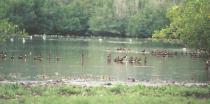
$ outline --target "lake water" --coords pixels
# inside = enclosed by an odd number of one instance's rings
[[[7,53],[7,59],[0,59],[0,76],[1,80],[9,80],[13,81],[20,80],[39,80],[62,79],[62,78],[69,79],[75,79],[82,78],[94,80],[110,80],[125,81],[129,78],[134,78],[140,81],[168,81],[189,82],[193,81],[200,82],[205,82],[210,79],[209,72],[205,68],[205,61],[200,58],[192,58],[188,55],[181,54],[183,50],[183,46],[178,44],[171,44],[159,41],[140,39],[116,38],[91,38],[79,37],[75,38],[71,37],[49,37],[45,40],[42,39],[42,37],[33,37],[33,40],[27,39],[24,44],[21,40],[14,40],[14,42],[7,41],[7,42],[1,45],[1,49]],[[125,60],[121,63],[117,63],[112,60],[118,56],[123,57],[124,55],[136,57],[141,57],[142,61],[147,56],[147,62],[134,63],[132,64]],[[157,57],[150,54],[151,51],[156,49],[163,50],[169,50],[178,53],[177,56],[171,57]],[[34,57],[41,55],[44,59],[42,61],[34,60]],[[18,56],[27,54],[27,60],[18,59]],[[107,56],[111,53],[111,62],[107,62]],[[117,48],[123,48],[123,50],[117,51]],[[14,56],[14,60],[9,59],[12,56]],[[146,50],[145,54],[143,54],[142,50]],[[55,58],[59,56],[59,60]]]

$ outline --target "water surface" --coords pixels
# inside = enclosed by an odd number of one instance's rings
[[[7,53],[7,59],[3,60],[4,59],[0,60],[0,75],[1,79],[12,80],[41,80],[56,79],[67,78],[71,79],[84,78],[95,80],[114,80],[125,81],[129,78],[134,78],[140,81],[176,81],[180,82],[184,81],[188,82],[192,81],[201,82],[205,82],[210,79],[209,72],[205,68],[205,63],[203,59],[199,58],[194,59],[187,55],[181,54],[183,46],[179,44],[174,44],[166,43],[161,41],[157,41],[146,39],[138,39],[116,38],[91,38],[79,37],[75,38],[69,37],[47,37],[46,41],[39,37],[33,37],[32,41],[28,38],[24,44],[21,40],[17,40],[17,39],[13,42],[8,41],[1,45],[1,49]],[[123,57],[124,55],[136,57],[140,57],[143,59],[147,56],[147,63],[143,62],[131,64],[125,60],[123,63],[119,63],[113,62],[113,59],[118,56]],[[178,52],[178,55],[173,57],[156,57],[151,55],[150,52],[155,49],[175,51]],[[19,60],[17,56],[27,54],[27,60]],[[40,55],[43,57],[43,61],[37,61],[33,58]],[[112,58],[110,63],[107,62],[107,58],[108,54],[111,54]],[[117,48],[125,48],[126,51],[117,51]],[[9,58],[14,54],[15,58],[13,61]],[[140,51],[146,50],[145,55]],[[55,59],[60,56],[59,60]]]

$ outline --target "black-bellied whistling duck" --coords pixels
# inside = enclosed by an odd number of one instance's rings
[[[141,60],[141,58],[139,57],[135,57],[135,62],[140,62]]]
[[[27,55],[25,54],[24,55],[20,55],[19,54],[18,59],[26,59],[27,57]]]
[[[129,77],[128,76],[128,81],[135,82],[137,80],[135,78]]]
[[[35,60],[42,61],[43,60],[43,56],[42,58],[41,53],[39,56],[35,56],[34,59]]]
[[[107,63],[111,63],[111,58],[112,60],[111,56],[111,52],[109,55],[108,53],[107,59]]]
[[[83,52],[81,55],[81,64],[84,65],[85,61],[85,57]]]
[[[123,60],[128,56],[126,55],[120,58],[118,55],[114,60],[114,62],[123,62]]]
[[[38,57],[34,57],[34,60],[41,61],[44,59]]]
[[[119,56],[117,56],[114,60],[114,62],[118,62],[119,58]]]
[[[145,66],[147,63],[147,57],[145,55],[144,62]]]
[[[1,57],[2,59],[6,59],[7,55],[5,54],[4,53]]]
[[[4,54],[5,54],[2,50],[0,53],[0,54],[1,59]]]
[[[12,60],[14,60],[14,55],[13,55],[9,58]]]
[[[144,53],[145,52],[146,52],[145,48],[144,50],[140,51]]]
[[[18,59],[23,59],[24,58],[21,54],[20,56],[19,54]]]
[[[56,61],[60,61],[61,57],[57,56],[56,57]]]
[[[131,56],[128,61],[130,62],[128,63],[134,63],[135,61],[135,59]]]

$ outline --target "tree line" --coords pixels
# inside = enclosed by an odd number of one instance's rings
[[[178,0],[165,0],[1,0],[1,5],[0,9],[1,15],[1,20],[6,20],[11,23],[17,26],[21,29],[26,31],[29,34],[49,34],[72,35],[93,35],[116,36],[142,37],[151,37],[154,30],[160,29],[164,27],[169,24],[169,19],[165,16],[167,9],[173,5],[178,4]]]
[[[27,34],[31,35],[36,34],[45,34],[68,35],[92,35],[107,36],[130,37],[149,38],[151,37],[161,39],[178,39],[182,40],[189,46],[193,47],[208,50],[210,52],[210,0],[0,0],[0,38],[2,39],[10,37],[14,37],[18,34]]]

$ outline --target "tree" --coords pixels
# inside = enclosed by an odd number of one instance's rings
[[[208,0],[186,0],[183,4],[179,6],[175,6],[172,8],[171,8],[167,14],[168,18],[169,18],[171,23],[170,24],[166,29],[169,31],[164,31],[165,29],[161,30],[159,33],[157,31],[155,35],[154,34],[154,38],[157,34],[161,33],[160,34],[166,33],[164,34],[169,34],[168,38],[172,38],[173,37],[183,40],[185,44],[186,44],[191,47],[193,47],[199,49],[203,49],[209,52],[210,54],[210,21],[209,17],[210,11],[210,1]]]
[[[169,22],[167,21],[170,21],[166,18],[165,14],[166,12],[167,11],[162,8],[154,9],[148,8],[146,9],[145,7],[145,9],[130,18],[129,19],[127,31],[128,34],[134,36],[143,38],[147,37],[151,37],[151,34],[155,31],[153,30],[159,29],[165,27]]]
[[[0,19],[8,18],[8,22],[18,25],[20,29],[25,29],[27,33],[32,34],[58,34],[63,35],[74,34],[74,35],[78,34],[82,35],[90,33],[101,35],[111,36],[116,35],[116,36],[143,37],[150,37],[154,30],[158,30],[168,24],[168,20],[165,16],[166,11],[171,5],[176,4],[178,0],[170,1],[172,0],[1,0],[0,7],[0,12],[1,14]]]
[[[18,26],[13,24],[7,21],[9,20],[5,19],[4,20],[0,20],[0,42],[4,41],[9,38],[14,37],[12,38],[17,37],[23,37],[27,35],[25,32],[25,30],[20,30]]]
[[[113,0],[108,0],[105,2],[102,0],[103,1],[98,0],[97,1],[94,5],[94,8],[90,17],[89,22],[88,22],[90,27],[89,30],[96,34],[106,34],[104,35],[113,34],[121,34],[121,31],[119,31],[120,28],[119,27],[123,24],[120,24],[120,20],[115,17],[112,4],[113,4]]]

